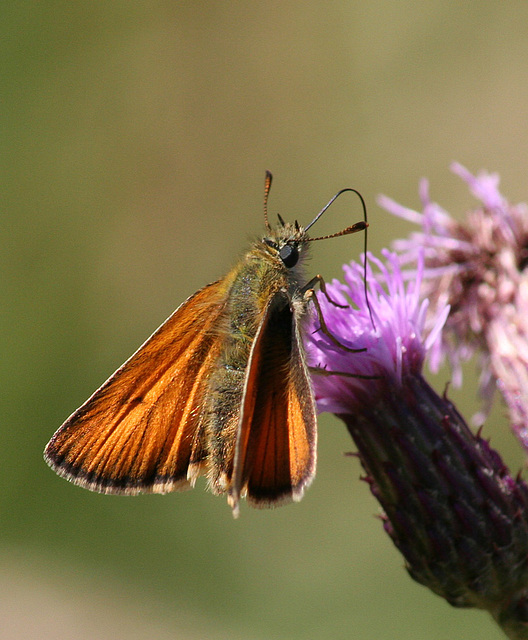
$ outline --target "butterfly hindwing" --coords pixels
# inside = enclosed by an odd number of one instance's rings
[[[245,493],[249,501],[255,506],[267,506],[292,499],[298,501],[314,476],[316,460],[316,421],[315,404],[305,360],[295,308],[291,309],[289,297],[279,291],[269,301],[253,343],[247,368],[237,438],[230,500],[236,512],[239,497]]]

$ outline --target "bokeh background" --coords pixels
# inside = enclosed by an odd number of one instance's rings
[[[370,248],[375,252],[411,228],[377,208],[374,197],[382,192],[409,206],[418,207],[418,180],[428,175],[434,198],[457,215],[475,203],[460,180],[448,172],[452,159],[475,171],[484,168],[501,173],[503,192],[514,201],[528,199],[526,176],[528,140],[528,6],[527,2],[434,0],[391,2],[377,0],[322,2],[162,2],[2,2],[0,10],[2,173],[1,299],[0,596],[0,639],[275,639],[497,639],[503,636],[484,612],[455,610],[407,577],[402,559],[384,533],[357,461],[342,454],[354,448],[341,424],[331,416],[321,416],[318,476],[302,503],[264,512],[244,508],[235,522],[224,500],[206,493],[203,482],[191,493],[131,498],[92,495],[56,477],[42,461],[42,449],[56,428],[191,292],[224,273],[261,229],[264,170],[275,173],[269,210],[306,223],[339,188],[353,185],[367,200],[371,225]],[[329,278],[340,275],[340,265],[361,252],[361,237],[353,236],[318,244],[311,267]],[[524,463],[499,406],[484,431],[514,469]],[[318,233],[330,233],[360,218],[358,202],[343,197],[319,225]],[[472,365],[463,392],[451,391],[467,418],[478,408]],[[434,381],[441,390],[450,374],[446,371]]]

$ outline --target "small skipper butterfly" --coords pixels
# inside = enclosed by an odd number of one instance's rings
[[[206,474],[210,489],[216,494],[225,493],[236,517],[240,498],[245,496],[254,507],[268,507],[291,500],[298,501],[314,477],[316,464],[316,407],[302,340],[302,326],[311,299],[317,304],[313,289],[316,283],[324,284],[319,276],[303,285],[302,264],[311,241],[344,235],[367,229],[366,212],[362,196],[353,189],[344,189],[334,196],[305,229],[296,222],[286,224],[279,215],[279,226],[273,230],[268,223],[267,202],[272,176],[266,173],[264,205],[266,236],[256,243],[224,278],[206,286],[187,299],[161,326],[57,431],[45,449],[45,460],[61,476],[85,488],[111,494],[163,493],[192,487],[199,475]],[[310,238],[306,232],[343,191],[354,191],[362,201],[365,220],[329,236]],[[322,329],[327,331],[319,310]]]

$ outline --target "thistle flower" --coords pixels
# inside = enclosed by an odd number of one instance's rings
[[[419,213],[406,208],[385,197],[379,199],[379,204],[392,213],[421,225],[422,230],[394,243],[404,263],[415,263],[419,246],[424,250],[425,264],[422,294],[430,299],[433,308],[449,304],[451,308],[440,350],[449,358],[454,369],[454,383],[461,383],[460,362],[471,357],[477,351],[480,356],[480,393],[484,400],[483,412],[477,418],[481,423],[489,412],[495,386],[501,392],[508,408],[512,428],[524,447],[528,451],[528,268],[528,208],[526,204],[512,205],[499,193],[499,175],[482,172],[474,178],[462,165],[454,163],[451,169],[466,182],[474,196],[482,202],[481,206],[468,213],[465,222],[459,223],[438,205],[430,200],[427,181],[422,181],[420,188],[423,212]]]
[[[368,306],[363,291],[363,267],[356,264],[345,266],[345,283],[335,281],[326,287],[329,298],[338,304],[353,304],[347,308],[337,307],[321,293],[317,295],[327,330],[320,330],[317,316],[313,321],[313,332],[307,349],[313,371],[314,390],[320,411],[331,411],[343,420],[357,447],[368,484],[383,508],[384,528],[403,555],[409,575],[455,606],[484,608],[491,613],[510,638],[528,638],[528,487],[522,480],[513,478],[497,453],[478,435],[474,435],[454,406],[431,388],[422,375],[424,359],[436,352],[450,308],[438,304],[432,315],[429,311],[429,301],[420,295],[424,270],[420,255],[414,280],[405,281],[397,255],[385,252],[386,265],[369,255]]]

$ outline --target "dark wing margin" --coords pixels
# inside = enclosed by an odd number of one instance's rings
[[[224,279],[203,288],[184,302],[161,326],[57,431],[45,449],[45,460],[59,475],[87,489],[104,493],[136,494],[142,492],[162,493],[191,486],[202,467],[203,443],[197,440],[210,369],[214,367],[221,347],[218,330],[223,315],[226,285]]]
[[[301,340],[298,316],[290,307],[289,298],[280,292],[271,297],[251,349],[246,375],[235,453],[233,473],[229,496],[230,503],[236,516],[239,498],[245,494],[252,505],[258,507],[268,507],[291,500],[299,501],[315,475],[317,434],[315,402]]]

